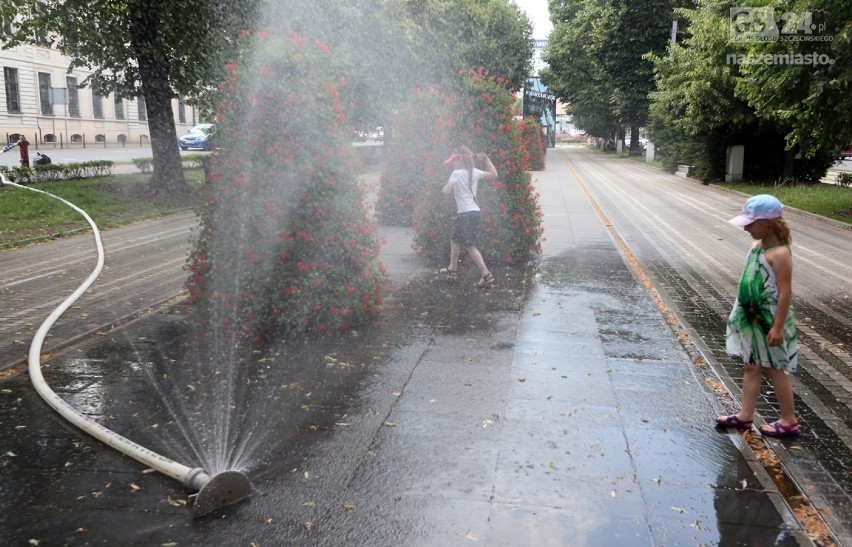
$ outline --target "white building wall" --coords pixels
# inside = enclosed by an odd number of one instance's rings
[[[125,120],[117,119],[115,115],[115,103],[113,95],[103,97],[102,104],[103,118],[94,118],[93,95],[88,87],[78,89],[79,116],[68,116],[67,105],[57,104],[53,106],[53,116],[41,113],[38,73],[50,73],[51,86],[55,88],[67,88],[66,76],[75,76],[79,85],[92,73],[84,68],[75,68],[69,75],[70,60],[54,49],[27,45],[22,45],[10,49],[0,50],[0,79],[4,80],[0,86],[0,145],[17,139],[18,135],[23,134],[33,143],[53,145],[54,139],[57,146],[82,146],[83,139],[87,145],[119,145],[124,138],[128,145],[150,144],[150,136],[147,121],[138,119],[139,107],[137,101],[124,99]],[[20,112],[9,112],[7,101],[3,67],[17,68]],[[194,124],[200,122],[199,114],[193,107],[185,106],[186,123],[179,123],[177,113],[178,101],[173,99],[173,109],[177,133],[182,134]]]

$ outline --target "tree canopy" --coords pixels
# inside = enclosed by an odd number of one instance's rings
[[[610,136],[615,126],[649,125],[654,141],[670,163],[691,163],[708,176],[718,176],[724,167],[726,146],[744,143],[750,150],[746,158],[755,176],[792,177],[812,180],[820,177],[836,158],[837,149],[852,142],[852,106],[849,102],[852,73],[852,16],[845,1],[831,0],[821,3],[817,11],[806,0],[793,0],[780,7],[769,0],[755,0],[742,9],[724,0],[662,0],[640,4],[613,0],[549,0],[554,29],[543,57],[550,64],[541,77],[568,106],[576,124],[595,136]],[[680,25],[677,43],[672,45],[669,38],[672,19]]]
[[[737,79],[736,93],[751,105],[759,117],[777,122],[785,127],[787,147],[798,150],[803,157],[816,157],[826,150],[834,150],[852,142],[852,19],[849,3],[843,0],[824,0],[814,9],[814,3],[801,0],[785,3],[783,12],[766,0],[751,2],[756,7],[772,10],[773,15],[780,20],[778,27],[779,37],[795,39],[746,42],[740,53],[747,58],[772,58],[772,62],[748,63],[740,65],[741,77]],[[708,9],[712,9],[713,3],[708,2]]]
[[[746,175],[769,178],[788,177],[817,181],[836,158],[836,149],[850,138],[848,97],[849,75],[849,21],[844,22],[846,30],[831,36],[831,40],[783,40],[763,39],[766,33],[792,37],[813,36],[788,21],[805,15],[801,13],[772,11],[771,17],[782,22],[781,26],[763,26],[752,11],[739,23],[732,16],[728,1],[703,0],[693,9],[680,9],[677,14],[685,31],[683,40],[671,48],[668,55],[653,56],[656,69],[656,90],[651,93],[651,128],[655,142],[669,152],[669,163],[689,163],[697,166],[700,172],[711,177],[722,176],[726,146],[741,144],[748,147]],[[813,59],[809,64],[797,64],[797,60]]]
[[[567,103],[576,123],[591,133],[601,136],[611,135],[616,126],[629,126],[634,132],[631,147],[638,147],[638,128],[647,122],[649,103],[648,94],[653,88],[653,66],[646,54],[665,52],[669,39],[674,0],[655,0],[639,3],[622,0],[550,0],[550,7],[554,28],[543,56],[549,67],[542,72],[542,79],[561,100]]]
[[[458,85],[458,74],[473,68],[483,67],[490,76],[501,80],[508,89],[519,90],[531,72],[533,53],[532,24],[527,16],[513,3],[506,0],[388,0],[387,4],[394,18],[400,22],[399,32],[411,40],[415,72],[409,74],[410,85],[426,87],[430,84],[453,88]]]
[[[5,20],[15,22],[12,34],[6,37],[3,48],[13,47],[25,43],[54,46],[71,59],[70,69],[84,66],[93,72],[82,84],[103,95],[112,93],[125,98],[145,97],[154,159],[154,187],[164,191],[181,191],[185,189],[179,153],[175,144],[176,135],[170,100],[176,97],[198,98],[202,91],[224,80],[225,63],[234,57],[247,27],[252,26],[254,1],[242,2],[238,11],[234,9],[233,3],[220,0],[200,0],[189,3],[163,0],[131,0],[123,2],[104,0],[54,0],[37,2],[4,3],[0,15]]]

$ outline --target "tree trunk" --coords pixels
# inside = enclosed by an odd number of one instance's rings
[[[793,170],[795,158],[795,150],[789,149],[785,150],[784,163],[782,173],[782,181],[793,178]]]
[[[147,109],[153,157],[153,169],[152,186],[157,192],[168,193],[181,193],[189,190],[184,177],[171,104],[172,94],[169,82],[169,62],[164,54],[165,48],[159,43],[161,25],[158,15],[160,10],[144,1],[130,3],[131,15],[130,31],[132,46],[138,63],[140,76]]]
[[[640,154],[640,149],[639,134],[640,130],[639,126],[634,125],[630,127],[631,141],[629,151],[629,156],[635,156]]]

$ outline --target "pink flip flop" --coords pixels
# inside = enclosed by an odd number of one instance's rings
[[[780,421],[775,421],[775,422],[759,427],[759,432],[763,435],[769,437],[795,437],[801,434],[798,422],[795,422],[787,426],[783,425]],[[767,426],[773,429],[763,429]]]
[[[725,417],[716,417],[716,423],[718,426],[735,428],[742,431],[745,430],[749,430],[754,422],[751,420],[747,420],[747,421],[739,419],[736,415],[730,415]]]

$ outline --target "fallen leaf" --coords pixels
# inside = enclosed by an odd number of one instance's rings
[[[130,486],[133,491],[137,491],[141,489],[139,486],[134,483],[131,483]]]
[[[356,506],[354,505],[356,504],[343,504],[343,508],[348,512],[350,512],[354,510]]]
[[[387,421],[383,424],[387,427],[396,427],[397,424],[393,422]]]
[[[672,506],[671,509],[672,509],[680,513],[685,513],[688,511],[681,507]]]

